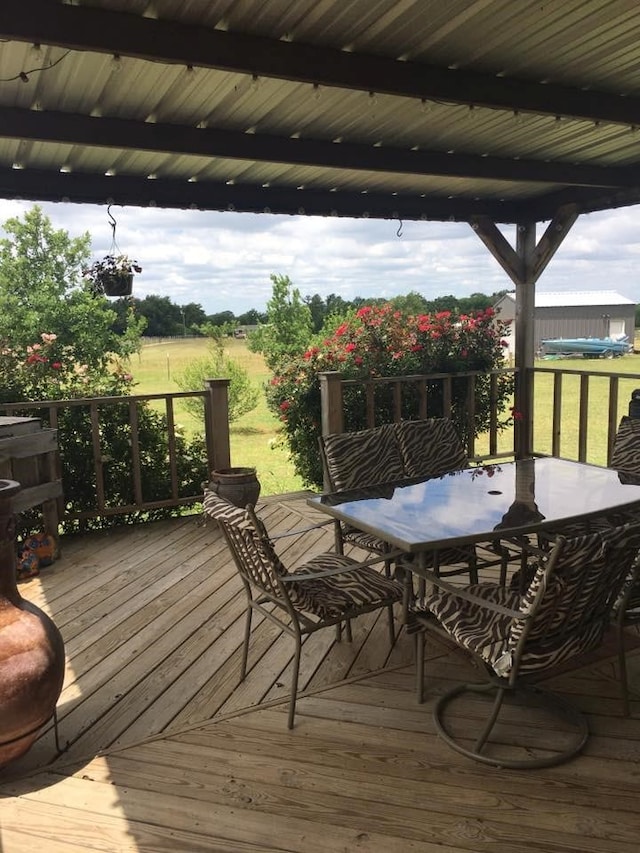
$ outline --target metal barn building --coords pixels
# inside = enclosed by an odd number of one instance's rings
[[[604,337],[626,334],[633,343],[634,337],[636,303],[613,290],[558,292],[535,292],[534,338],[536,350],[540,350],[542,340],[551,338]],[[515,293],[511,292],[504,295],[495,305],[495,309],[500,312],[500,318],[506,320],[515,320]],[[512,333],[508,340],[508,354],[512,358],[515,348],[515,324],[511,324]]]

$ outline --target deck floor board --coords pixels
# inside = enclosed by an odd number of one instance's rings
[[[423,853],[477,853],[635,853],[640,829],[638,761],[640,757],[640,647],[635,636],[628,666],[635,689],[632,718],[622,718],[612,647],[579,669],[559,675],[547,685],[572,698],[588,715],[592,735],[582,755],[564,766],[534,771],[509,771],[481,766],[451,751],[436,735],[431,712],[435,698],[451,684],[481,676],[465,657],[440,641],[427,645],[427,693],[423,705],[416,703],[412,638],[400,629],[400,612],[396,613],[396,640],[390,649],[385,612],[369,614],[353,623],[353,643],[337,642],[333,630],[313,634],[304,643],[295,729],[285,728],[294,643],[267,620],[254,619],[247,679],[238,683],[245,611],[243,590],[218,529],[194,516],[114,531],[67,538],[60,561],[20,587],[22,594],[47,611],[63,631],[68,657],[65,684],[59,703],[60,734],[70,748],[56,759],[50,726],[24,757],[0,771],[0,850],[4,853],[111,851],[178,853],[189,851]],[[319,519],[302,497],[267,500],[260,510],[273,534],[284,533]],[[330,524],[319,531],[275,540],[284,561],[294,565],[334,544]],[[534,744],[550,737],[545,724],[531,712],[514,709],[507,713],[499,735],[510,744],[525,732]],[[475,699],[455,708],[450,725],[464,736],[481,712]]]

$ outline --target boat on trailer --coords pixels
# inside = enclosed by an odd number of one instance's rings
[[[580,355],[593,358],[602,357],[609,358],[621,356],[632,351],[633,346],[625,334],[618,337],[596,338],[591,337],[568,339],[546,339],[541,342],[544,354],[557,355]]]

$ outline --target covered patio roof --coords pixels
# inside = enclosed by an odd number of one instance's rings
[[[516,285],[516,406],[530,413],[533,387],[525,369],[533,366],[533,296],[535,284],[580,213],[640,203],[640,14],[629,0],[565,0],[561,3],[497,0],[274,0],[25,0],[0,6],[0,197],[309,215],[468,222]],[[530,419],[518,425],[516,443],[519,454],[530,450]],[[513,247],[497,225],[517,225]],[[539,240],[535,224],[548,223]]]
[[[566,0],[557,4],[495,0],[295,0],[73,0],[23,0],[0,7],[0,193],[2,197],[279,213],[463,221],[485,216],[497,223],[550,220],[568,204],[581,213],[640,202],[640,18],[636,4],[620,0]]]

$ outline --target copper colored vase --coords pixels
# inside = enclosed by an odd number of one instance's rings
[[[12,512],[12,498],[21,487],[16,481],[0,480],[0,767],[24,754],[37,738],[44,724],[52,718],[62,687],[64,672],[64,644],[58,629],[49,617],[38,608],[21,597],[16,586],[15,517]]]

